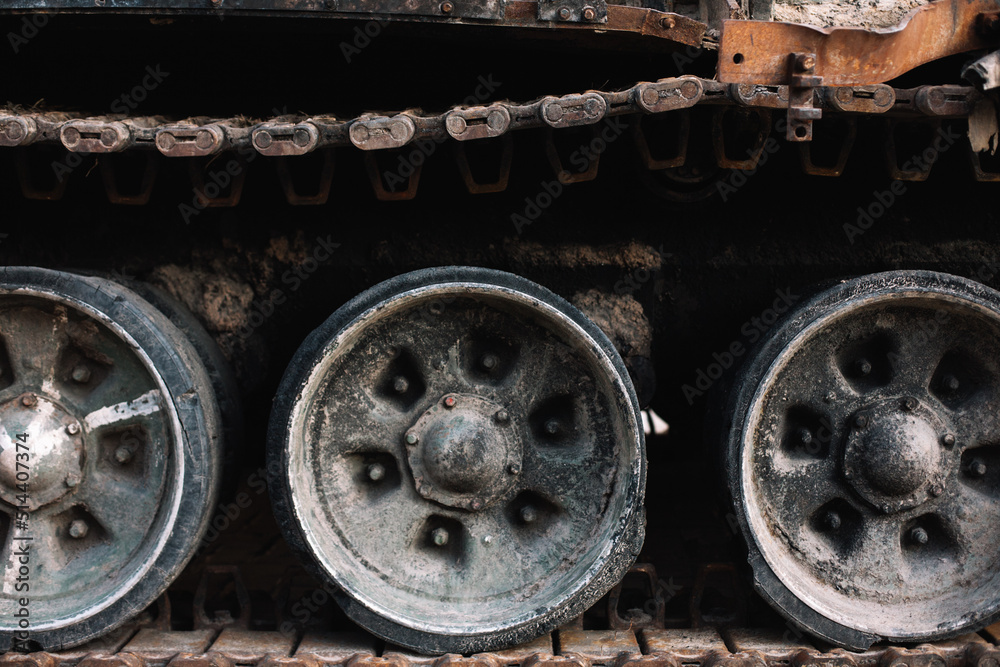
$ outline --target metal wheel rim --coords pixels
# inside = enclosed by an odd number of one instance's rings
[[[203,530],[218,481],[218,453],[209,448],[219,444],[219,416],[208,378],[186,338],[165,317],[132,292],[106,280],[28,267],[13,267],[0,271],[0,297],[4,316],[19,308],[40,306],[42,311],[65,314],[64,321],[85,323],[76,330],[91,333],[88,363],[92,372],[83,384],[96,384],[94,397],[109,396],[125,388],[115,373],[131,364],[159,394],[146,404],[133,403],[125,419],[101,424],[92,419],[70,436],[83,438],[88,449],[80,479],[61,497],[29,514],[29,533],[38,534],[38,523],[44,516],[65,515],[65,507],[84,510],[86,528],[60,525],[62,540],[98,541],[75,555],[77,562],[86,551],[116,542],[131,528],[136,528],[120,559],[102,563],[109,574],[91,573],[110,582],[100,587],[86,586],[75,593],[76,607],[43,619],[37,582],[46,576],[38,562],[39,544],[34,545],[29,645],[51,650],[78,644],[122,624],[160,594],[190,558]],[[111,464],[110,456],[118,466],[141,466],[135,486],[145,481],[148,470],[160,469],[160,488],[147,499],[146,508],[153,507],[148,522],[136,527],[104,526],[113,522],[105,513],[98,522],[90,521],[117,501],[121,507],[117,517],[133,516],[145,509],[131,498],[113,495],[122,487],[93,484],[105,498],[78,495],[100,464]],[[63,404],[71,408],[79,405],[79,396],[52,398],[53,387],[77,381],[68,376],[47,381],[34,405]],[[101,359],[100,340],[129,354],[122,367],[103,375],[99,364],[123,358]],[[163,439],[131,428],[125,437],[108,440],[108,427],[121,437],[124,428],[161,418]],[[4,648],[12,645],[16,631],[25,629],[15,623],[1,626]],[[10,597],[0,602],[5,621],[13,616]],[[56,359],[55,368],[68,356],[64,347],[58,353],[45,352]],[[20,398],[22,394],[8,384],[0,392]],[[116,460],[110,447],[132,449]],[[109,402],[120,408],[136,397],[128,396],[125,400]],[[8,360],[9,339],[4,337],[3,355]],[[93,480],[105,482],[114,477],[104,474]],[[69,347],[81,345],[77,338],[67,343]],[[44,374],[44,364],[35,371]]]
[[[1000,581],[1000,574],[995,567],[972,593],[963,592],[951,599],[951,607],[928,612],[928,598],[941,605],[946,593],[932,588],[920,591],[921,596],[911,607],[925,607],[925,617],[894,622],[886,610],[891,606],[886,599],[873,599],[871,592],[857,590],[866,574],[855,564],[852,580],[842,576],[837,585],[853,585],[842,594],[829,595],[827,579],[807,574],[804,567],[788,565],[789,545],[815,557],[821,549],[808,550],[809,541],[791,534],[791,529],[774,516],[778,511],[765,507],[765,493],[760,491],[762,472],[772,472],[780,466],[764,466],[754,436],[760,432],[775,434],[775,420],[764,418],[768,393],[776,387],[782,374],[794,376],[793,358],[837,323],[880,308],[899,317],[908,309],[914,314],[935,304],[950,316],[952,324],[964,317],[976,323],[982,335],[984,329],[990,330],[993,349],[1000,334],[1000,296],[987,288],[956,277],[926,272],[912,272],[869,276],[836,288],[813,301],[822,304],[814,320],[800,314],[809,311],[804,306],[764,357],[771,360],[748,404],[748,420],[741,436],[739,492],[744,508],[746,525],[757,550],[784,587],[808,607],[839,626],[903,641],[937,638],[952,635],[997,615],[999,600],[991,593]],[[968,453],[985,443],[981,438],[972,444],[964,440],[960,427],[949,416],[947,407],[931,385],[939,380],[942,361],[961,336],[941,333],[927,341],[943,347],[935,364],[933,358],[925,360],[926,392],[920,393],[920,383],[905,389],[890,387],[895,382],[910,381],[909,370],[893,371],[871,398],[859,398],[845,414],[830,418],[825,455],[819,447],[820,458],[829,457],[823,468],[839,477],[844,490],[832,499],[847,499],[848,508],[834,507],[835,522],[829,518],[829,508],[807,518],[819,518],[823,524],[812,524],[809,529],[829,535],[831,542],[844,525],[843,513],[859,510],[863,520],[875,524],[900,523],[899,546],[910,567],[905,576],[927,567],[934,552],[914,550],[947,545],[950,538],[956,541],[945,557],[954,558],[961,554],[959,539],[949,532],[947,521],[931,523],[940,511],[945,520],[958,520],[964,511],[956,499],[967,486]],[[861,459],[872,465],[857,466],[858,433],[904,418],[910,422],[932,426],[935,445],[943,451],[931,450],[921,425],[908,432],[908,442],[924,443],[912,451],[907,450],[900,460],[935,479],[907,493],[893,486],[892,493],[875,492],[857,480],[867,476],[881,484],[886,481],[876,459]],[[796,496],[806,498],[828,485],[815,480],[829,478],[813,474],[806,478],[811,483],[797,487]],[[846,380],[832,390],[848,403],[850,382]],[[786,445],[771,443],[772,460],[779,460]],[[794,390],[785,387],[786,405],[798,404]],[[943,444],[945,435],[953,435],[958,441],[949,448]],[[827,298],[833,291],[844,297],[840,304]],[[771,589],[769,597],[781,604],[782,594]],[[784,541],[774,538],[767,526],[774,525]],[[839,561],[849,558],[850,549],[837,552]],[[824,383],[817,382],[817,393],[830,391]],[[987,539],[981,530],[968,541]],[[866,543],[856,551],[871,553]],[[921,544],[916,538],[926,538],[928,529],[933,534]],[[836,568],[834,559],[829,559],[828,569]],[[841,430],[845,415],[851,420]],[[862,427],[854,419],[862,415]],[[910,482],[902,474],[904,487]],[[786,414],[785,425],[793,422]],[[928,576],[934,581],[940,573]],[[943,411],[944,421],[936,418]],[[894,591],[884,590],[885,597]],[[943,534],[933,533],[939,527]],[[773,504],[781,500],[767,499]]]
[[[400,613],[399,593],[390,598],[366,591],[364,585],[345,573],[342,561],[335,563],[325,556],[324,545],[318,540],[307,509],[315,499],[310,482],[295,483],[303,460],[302,448],[293,447],[288,459],[288,474],[284,481],[290,488],[291,510],[302,529],[301,533],[305,548],[321,563],[321,569],[347,593],[346,608],[355,619],[369,626],[378,625],[390,639],[407,645],[407,639],[394,634],[393,628],[412,629],[426,637],[432,635],[446,638],[432,650],[456,650],[446,637],[454,637],[457,642],[469,640],[472,635],[494,635],[500,637],[516,628],[525,628],[554,615],[585,588],[599,581],[601,586],[611,586],[613,581],[605,582],[613,553],[621,550],[621,543],[634,541],[637,530],[635,513],[623,507],[611,534],[581,572],[574,572],[573,583],[559,598],[535,603],[515,616],[496,613],[493,618],[461,622],[428,621],[437,613],[410,614]],[[344,344],[353,332],[362,331],[368,318],[378,318],[390,312],[394,303],[402,311],[415,299],[422,299],[426,303],[439,297],[457,294],[494,298],[499,294],[519,308],[531,308],[546,314],[592,342],[591,350],[614,378],[613,387],[621,393],[618,401],[635,408],[630,387],[606,354],[600,350],[590,333],[585,331],[558,309],[516,289],[467,279],[459,282],[442,282],[399,291],[391,295],[391,304],[382,303],[359,312],[322,346],[324,362],[311,368],[307,376],[298,385],[296,403],[288,420],[293,434],[300,427],[307,409],[301,398],[324,377],[333,361],[329,353]],[[642,492],[642,458],[641,434],[633,411],[629,408],[625,432],[637,443],[630,460],[621,469],[627,473],[629,489],[619,496],[619,503],[626,503]],[[452,518],[460,510],[456,509],[443,512]],[[409,473],[409,466],[405,462],[401,468],[404,475]],[[351,603],[350,598],[363,602],[361,606]],[[461,392],[456,392],[457,399],[464,400]]]

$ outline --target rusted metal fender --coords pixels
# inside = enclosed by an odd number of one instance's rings
[[[912,11],[899,26],[889,29],[869,30],[851,27],[820,28],[812,26],[779,22],[732,20],[724,21],[718,68],[719,79],[726,83],[751,83],[763,85],[782,85],[790,83],[790,54],[801,53],[816,54],[815,74],[828,86],[867,85],[889,81],[921,65],[950,55],[991,46],[1000,42],[1000,0],[938,0]]]

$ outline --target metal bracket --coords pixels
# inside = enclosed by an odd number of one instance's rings
[[[812,137],[812,121],[822,118],[822,110],[814,106],[814,89],[823,84],[823,78],[815,75],[816,57],[814,53],[792,53],[789,58],[789,78],[786,141],[810,141]]]
[[[539,0],[537,18],[542,21],[579,22],[586,23],[608,23],[608,9],[606,0]]]
[[[987,20],[978,17],[997,11],[997,0],[937,0],[912,11],[897,28],[868,30],[852,27],[817,28],[812,26],[780,22],[733,20],[724,21],[719,54],[719,80],[725,83],[751,83],[765,85],[789,84],[788,53],[816,54],[815,75],[822,76],[827,86],[864,85],[889,81],[920,65],[946,56],[986,47],[997,42],[998,36],[984,34]]]

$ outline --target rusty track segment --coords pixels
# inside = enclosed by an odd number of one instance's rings
[[[240,627],[178,631],[132,626],[73,650],[48,653],[8,653],[0,657],[0,667],[330,667],[566,667],[993,667],[1000,658],[1000,649],[996,644],[1000,627],[992,626],[979,635],[970,634],[948,641],[905,648],[880,645],[860,654],[811,644],[792,630],[768,629],[698,629],[584,630],[565,628],[510,650],[471,655],[421,656],[381,642],[368,635],[356,632],[296,633],[250,630]]]
[[[789,84],[793,75],[789,59],[795,54],[810,54],[816,58],[813,73],[825,86],[851,86],[884,83],[928,62],[954,54],[997,45],[1000,41],[997,25],[1000,2],[996,0],[937,0],[912,11],[900,26],[884,30],[869,30],[847,27],[824,28],[781,22],[724,20],[719,56],[719,80],[728,83],[749,83],[767,85]]]

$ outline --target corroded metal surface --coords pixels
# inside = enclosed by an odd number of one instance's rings
[[[859,649],[881,637],[901,642],[945,638],[974,628],[1000,615],[996,556],[1000,539],[993,528],[1000,517],[996,444],[1000,367],[1000,294],[969,280],[927,272],[900,272],[867,276],[826,291],[798,308],[798,316],[778,329],[745,372],[736,396],[758,395],[727,437],[732,491],[761,591],[808,630],[842,645]],[[909,661],[905,653],[886,658],[891,663]]]
[[[304,541],[321,574],[346,590],[342,603],[348,615],[392,642],[426,651],[475,651],[534,636],[583,611],[616,582],[632,560],[641,539],[645,457],[631,385],[620,359],[609,355],[610,344],[582,314],[539,287],[513,275],[481,269],[442,268],[408,274],[374,287],[336,314],[308,340],[293,361],[279,396],[298,397],[297,401],[275,407],[270,446],[276,471],[273,489],[283,489],[277,512],[291,541]]]
[[[995,34],[987,36],[980,27],[981,16],[998,12],[1000,5],[996,0],[938,0],[913,11],[900,27],[884,30],[867,30],[859,28],[823,28],[782,22],[727,20],[724,24],[719,54],[719,80],[728,83],[747,83],[763,85],[789,84],[789,65],[791,54],[808,53],[816,55],[815,73],[827,86],[849,86],[882,83],[895,78],[923,64],[950,55],[987,47],[998,42]]]

